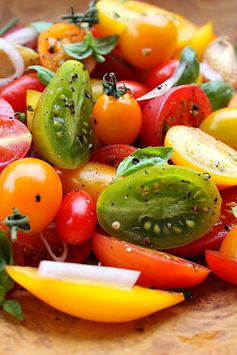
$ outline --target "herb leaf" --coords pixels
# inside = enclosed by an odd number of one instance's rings
[[[179,79],[175,84],[175,86],[194,83],[198,80],[199,72],[200,68],[196,52],[190,47],[188,46],[184,48],[180,61],[180,64],[185,63],[185,68],[183,72],[183,73]]]
[[[50,70],[38,65],[32,65],[34,66],[30,66],[26,69],[32,70],[36,70],[39,79],[43,84],[48,85],[50,81],[53,77],[55,73],[51,71]]]
[[[1,36],[11,29],[14,26],[19,22],[19,19],[17,17],[13,17],[8,23],[1,28],[0,29],[0,36]]]
[[[232,206],[232,211],[236,219],[237,217],[237,206],[233,207]]]
[[[69,14],[65,15],[62,15],[60,19],[65,20],[70,23],[73,23],[81,27],[82,24],[87,26],[89,28],[95,24],[100,22],[99,21],[98,10],[96,6],[96,1],[94,0],[90,0],[89,2],[87,11],[84,13],[76,13],[72,5],[69,10]]]
[[[54,24],[52,22],[36,21],[37,22],[33,22],[29,24],[29,26],[35,29],[37,33],[40,33],[46,30],[51,26]]]
[[[15,317],[17,319],[21,321],[24,319],[23,316],[22,310],[20,305],[16,300],[10,299],[9,300],[5,300],[2,307],[3,307],[3,310],[8,313]]]
[[[5,265],[13,263],[12,262],[12,255],[10,243],[8,238],[4,232],[0,230],[0,271],[3,271],[5,267]]]
[[[111,36],[98,38],[94,37],[91,32],[88,32],[82,42],[67,44],[63,45],[62,48],[69,56],[78,60],[82,60],[92,55],[98,62],[102,62],[106,59],[103,56],[110,53],[115,47],[117,43],[118,39],[118,35]]]
[[[155,166],[165,164],[170,158],[173,152],[173,148],[167,147],[146,147],[148,148],[139,149],[134,152],[123,160],[120,164],[117,171],[117,177],[123,176],[127,176],[143,168],[150,166]]]
[[[232,87],[223,81],[221,80],[213,80],[215,81],[210,81],[199,85],[200,88],[205,92],[208,97],[212,107],[212,111],[215,111],[222,108],[227,106],[228,103],[232,97],[234,95],[235,91]]]

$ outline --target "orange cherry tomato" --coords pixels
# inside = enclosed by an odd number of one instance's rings
[[[53,168],[47,163],[41,160],[33,158],[26,158],[24,159],[20,159],[8,165],[3,171],[0,176],[0,221],[2,221],[8,216],[12,214],[14,208],[18,209],[21,214],[29,217],[29,223],[31,228],[27,235],[33,235],[40,232],[45,229],[48,225],[55,217],[61,204],[62,196],[62,186],[59,177]]]
[[[40,58],[41,64],[45,67],[52,71],[56,71],[62,63],[70,58],[62,49],[62,45],[70,43],[82,42],[85,36],[85,31],[78,26],[74,24],[66,23],[56,23],[40,34],[38,40],[38,50]],[[93,58],[89,57],[84,61],[85,66],[87,67],[90,72],[95,68],[96,62]]]
[[[139,68],[145,68],[149,69],[162,62],[170,58],[173,53],[174,53],[177,46],[177,30],[173,22],[162,16],[149,15],[142,17],[130,22],[130,23],[122,33],[120,36],[119,44],[122,55],[129,63]]]
[[[220,250],[220,255],[224,256],[223,257],[235,259],[237,260],[237,226],[236,226],[227,234],[222,243],[219,252]]]
[[[116,170],[114,167],[103,164],[93,162],[89,162],[84,165],[76,169],[65,170],[57,168],[57,172],[61,180],[64,194],[66,194],[71,191],[75,189],[81,189],[85,191],[96,201],[101,192],[115,179],[116,175]]]
[[[133,143],[139,134],[142,122],[142,115],[140,107],[138,103],[135,98],[131,96],[132,95],[128,93],[118,98],[112,96],[102,95],[97,101],[93,109],[92,115],[93,119],[92,118],[93,125],[97,138],[103,143],[108,145],[111,144],[129,144]]]

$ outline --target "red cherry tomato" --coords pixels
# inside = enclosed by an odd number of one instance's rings
[[[145,83],[145,86],[151,90],[158,86],[171,77],[177,67],[179,63],[179,61],[175,59],[170,59],[166,61],[160,64],[159,64],[152,69],[148,75],[147,79]]]
[[[137,283],[142,286],[151,287],[151,286],[163,289],[168,289],[190,287],[198,284],[204,281],[210,271],[204,267],[186,260],[161,252],[144,248],[127,242],[118,240],[114,238],[97,233],[95,233],[92,238],[92,248],[97,258],[103,265],[142,271]]]
[[[149,91],[147,87],[144,85],[135,81],[132,81],[127,80],[123,81],[118,81],[117,83],[117,87],[122,86],[123,86],[123,82],[129,90],[128,91],[128,92],[132,92],[131,93],[135,99],[136,99],[144,95]],[[146,100],[142,101],[139,101],[139,106],[140,104],[141,109],[143,109],[147,102]]]
[[[70,192],[64,196],[61,207],[56,218],[56,226],[58,234],[62,240],[70,244],[81,244],[90,238],[96,226],[97,221],[96,214],[96,205],[88,193],[82,190],[78,191],[75,190]]]
[[[15,112],[26,112],[26,98],[27,90],[34,90],[42,92],[45,88],[45,86],[38,78],[36,73],[31,73],[22,76],[19,78],[11,82],[5,86],[0,90],[0,95],[11,104]]]
[[[172,254],[176,255],[180,257],[195,257],[199,256],[204,255],[205,251],[209,249],[215,250],[219,249],[220,245],[227,234],[229,230],[230,230],[237,225],[237,220],[233,214],[231,208],[237,204],[237,186],[232,188],[221,191],[221,194],[223,199],[222,203],[220,221],[203,237],[184,246],[172,249],[167,251]]]
[[[120,163],[129,155],[136,151],[136,148],[129,145],[117,144],[115,145],[109,145],[98,149],[92,153],[90,160],[94,162],[95,162],[112,166],[116,168],[117,168]]]
[[[195,127],[198,127],[204,118],[210,114],[211,110],[211,105],[205,93],[195,84],[185,85],[175,87],[171,89],[165,94],[149,101],[143,111],[143,122],[140,136],[141,138],[141,146],[157,146],[162,145],[166,133],[170,127],[177,125],[183,125]]]
[[[206,259],[208,266],[213,272],[216,276],[232,284],[237,285],[237,260],[235,259],[227,258],[223,256],[217,251],[207,250],[205,254],[206,255]]]
[[[0,172],[9,164],[14,161],[19,159],[25,157],[30,148],[32,139],[29,131],[27,127],[23,123],[16,119],[4,116],[0,116]],[[1,106],[0,109],[1,112]]]

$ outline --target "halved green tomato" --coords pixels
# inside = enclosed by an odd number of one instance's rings
[[[96,26],[98,31],[101,35],[107,36],[121,33],[131,21],[137,19],[142,16],[147,15],[161,15],[172,21],[175,25],[177,29],[178,33],[178,49],[179,47],[183,48],[192,38],[196,32],[197,28],[194,24],[187,20],[182,16],[168,11],[153,5],[138,1],[134,1],[104,0],[100,0],[96,5],[99,11],[99,17],[100,21],[98,25]]]
[[[61,168],[70,169],[74,169],[78,167],[89,159],[93,141],[93,136],[91,127],[92,98],[90,81],[88,73],[84,66],[80,62],[73,60],[69,60],[64,63],[57,72],[41,96],[38,103],[34,114],[32,131],[33,139],[36,149],[43,159]]]
[[[156,249],[166,249],[184,245],[201,237],[210,230],[217,221],[220,214],[221,198],[219,193],[214,183],[204,174],[200,174],[189,168],[167,165],[154,166],[139,170],[123,179],[119,179],[102,192],[97,202],[97,215],[99,223],[104,230],[111,235],[115,236],[132,243]]]
[[[190,167],[202,173],[206,173],[210,174],[212,180],[221,188],[231,187],[232,186],[237,185],[237,151],[225,144],[221,142],[199,129],[185,126],[174,126],[168,130],[165,139],[165,146],[172,147],[175,149],[171,159],[174,163],[178,165]]]

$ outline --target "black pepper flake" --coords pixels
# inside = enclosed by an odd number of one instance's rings
[[[132,163],[136,165],[137,164],[140,162],[140,159],[135,157],[133,158],[132,159]]]
[[[93,121],[96,126],[97,124],[97,120],[95,118]]]
[[[41,197],[40,194],[36,194],[36,197],[35,195],[36,202],[40,202],[41,201]]]
[[[32,112],[34,112],[34,110],[32,106],[31,105],[27,105],[26,109],[27,107],[27,111]]]
[[[224,228],[226,231],[230,231],[231,229],[228,225],[224,224]]]

